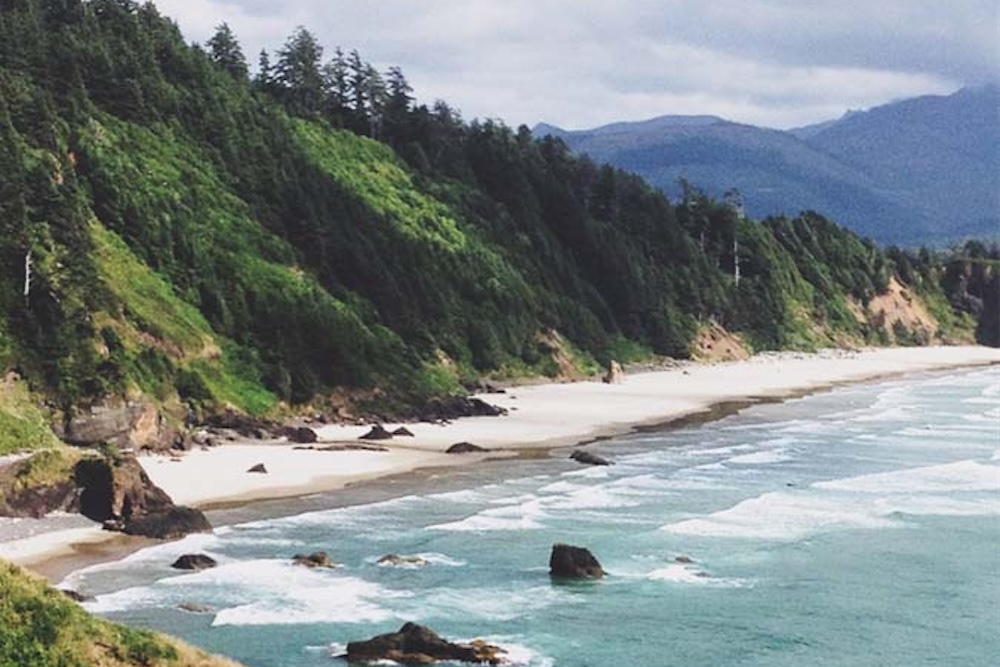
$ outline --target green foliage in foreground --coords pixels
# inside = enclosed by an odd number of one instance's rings
[[[205,667],[237,667],[235,663],[210,656],[150,632],[125,627],[100,620],[88,614],[64,595],[48,586],[42,580],[0,560],[0,667]]]

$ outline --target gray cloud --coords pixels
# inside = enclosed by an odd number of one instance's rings
[[[161,12],[176,19],[189,40],[204,41],[222,20],[232,25],[251,61],[260,49],[276,50],[298,24],[310,28],[327,47],[357,48],[376,65],[400,64],[423,101],[443,98],[470,117],[499,117],[514,125],[544,121],[575,128],[671,113],[708,113],[758,125],[786,127],[834,118],[853,108],[864,108],[902,97],[950,92],[962,86],[998,80],[998,5],[996,0],[838,0],[620,0],[614,3],[596,0],[384,0],[364,3],[344,0],[158,0]]]

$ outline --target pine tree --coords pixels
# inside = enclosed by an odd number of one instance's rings
[[[283,94],[292,112],[300,114],[313,114],[320,112],[324,96],[324,81],[320,71],[323,48],[314,35],[303,27],[299,27],[288,39],[278,54],[277,73],[277,82],[284,89]]]
[[[213,62],[231,74],[235,78],[242,80],[247,77],[248,71],[246,60],[240,46],[228,24],[224,22],[217,27],[214,34],[207,43],[209,54]]]

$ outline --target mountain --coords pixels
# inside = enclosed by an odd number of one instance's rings
[[[857,232],[881,242],[907,245],[948,243],[965,237],[995,237],[1000,229],[997,195],[1000,190],[1000,121],[996,86],[964,89],[948,97],[924,97],[890,104],[864,112],[850,112],[839,120],[788,131],[771,130],[703,116],[685,117],[668,116],[636,123],[617,123],[591,130],[566,131],[546,125],[536,127],[535,136],[556,135],[575,152],[640,175],[673,197],[680,196],[679,179],[684,179],[717,197],[733,187],[742,193],[747,211],[753,216],[793,215],[803,210],[816,210]]]

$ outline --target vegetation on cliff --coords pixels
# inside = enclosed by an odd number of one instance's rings
[[[707,322],[738,334],[755,349],[970,339],[996,288],[996,252],[987,250],[966,282],[954,280],[948,259],[881,250],[813,213],[759,223],[689,187],[674,204],[634,176],[572,156],[563,143],[493,121],[465,121],[445,103],[418,104],[398,67],[381,74],[354,51],[323,59],[323,48],[307,30],[300,28],[276,54],[264,54],[252,80],[236,37],[223,25],[205,47],[190,46],[153,5],[123,0],[16,0],[0,8],[0,370],[16,369],[61,420],[92,404],[144,397],[175,421],[226,409],[259,415],[318,400],[338,388],[396,406],[451,392],[478,375],[562,372],[557,356],[580,366],[653,354],[688,357],[696,334]],[[935,316],[916,332],[911,322],[881,319],[872,306],[897,280]],[[979,325],[982,340],[990,340],[990,323]]]
[[[0,562],[0,667],[139,667],[238,667],[234,662],[208,655],[201,651],[154,633],[106,622],[88,614],[64,594],[48,586],[41,579],[5,562]]]

